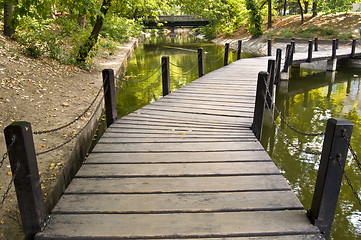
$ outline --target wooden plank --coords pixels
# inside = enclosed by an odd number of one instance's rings
[[[89,215],[79,214],[53,214],[45,231],[39,234],[36,239],[47,239],[48,236],[60,236],[64,238],[70,239],[74,236],[85,238],[97,239],[112,238],[116,239],[127,238],[166,238],[213,237],[260,236],[280,234],[282,235],[289,234],[310,233],[319,233],[317,227],[310,225],[305,211],[297,210],[293,211],[247,212],[211,213],[196,213],[160,214],[93,214]]]
[[[178,122],[177,123],[171,122],[165,123],[167,122],[147,121],[137,122],[133,121],[126,120],[122,121],[118,121],[110,127],[116,129],[132,129],[136,128],[141,129],[162,129],[171,130],[178,129],[187,131],[191,130],[192,131],[194,130],[206,132],[223,132],[228,133],[226,132],[240,133],[251,132],[250,130],[242,129],[238,127],[226,126],[213,126],[209,124],[201,126],[200,125],[196,125],[189,123],[183,121],[182,123]]]
[[[75,177],[100,177],[104,178],[117,177],[169,177],[174,176],[178,177],[199,176],[233,176],[256,175],[274,175],[281,174],[273,162],[237,162],[219,163],[213,162],[215,163],[180,163],[164,164],[165,163],[150,164],[84,164]]]
[[[144,177],[142,178],[74,178],[66,190],[65,194],[84,194],[88,193],[111,194],[127,194],[160,193],[179,193],[232,192],[261,191],[279,191],[290,190],[290,187],[282,175],[255,175],[251,176],[224,176],[202,177],[187,177],[177,178],[173,177],[151,178]]]
[[[201,142],[217,142],[219,143],[224,142],[228,142],[231,140],[235,142],[243,142],[247,141],[252,140],[255,138],[253,137],[233,137],[221,136],[214,138],[216,137],[195,137],[184,135],[180,135],[180,137],[167,138],[165,137],[131,137],[127,136],[123,137],[120,135],[104,138],[99,139],[99,143],[104,143],[102,144],[109,143],[113,144],[120,143],[118,144],[127,143],[183,143],[196,142],[194,143]]]
[[[201,109],[205,109],[209,110],[210,109],[215,110],[232,111],[236,112],[241,110],[242,108],[242,111],[252,112],[255,105],[250,103],[246,104],[214,104],[214,105],[210,102],[209,102],[205,104],[204,102],[200,103],[195,101],[191,102],[175,101],[166,101],[168,102],[163,101],[159,101],[147,106],[154,107],[159,107],[163,109],[168,107],[185,108],[195,108],[197,111]]]
[[[229,151],[250,150],[257,151],[262,151],[263,149],[262,145],[256,141],[252,141],[248,142],[234,142],[212,143],[185,143],[181,144],[163,143],[134,143],[118,144],[103,144],[99,143],[94,149],[93,152],[212,152]]]
[[[202,212],[226,212],[255,211],[288,210],[303,209],[302,205],[292,191],[271,191],[269,192],[244,192],[222,193],[195,193],[187,194],[183,193],[175,194],[108,194],[66,195],[62,198],[52,212],[53,214],[66,213],[87,213],[91,214],[98,213],[119,213],[167,213]]]
[[[190,152],[184,153],[174,152],[170,152],[166,154],[162,153],[139,153],[135,154],[131,153],[96,153],[94,152],[90,154],[85,163],[161,163],[172,162],[176,163],[193,162],[238,162],[243,161],[247,162],[252,161],[271,161],[271,159],[265,151],[230,151],[228,152]]]

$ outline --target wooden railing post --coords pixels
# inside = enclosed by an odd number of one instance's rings
[[[311,63],[312,61],[313,44],[312,40],[309,40],[308,45],[308,57],[306,61],[306,62]]]
[[[105,104],[106,122],[108,127],[115,121],[118,119],[117,115],[116,94],[115,88],[114,73],[113,69],[104,69],[102,72],[103,79],[104,95]]]
[[[226,43],[225,46],[224,61],[224,66],[227,66],[229,61],[229,43]]]
[[[293,39],[291,42],[291,52],[289,61],[289,65],[292,66],[293,64],[293,56],[295,52],[295,42]]]
[[[265,83],[269,82],[267,80],[269,76],[267,72],[260,72],[258,75],[257,88],[255,105],[253,121],[251,128],[257,139],[260,140],[262,135],[263,115],[264,115],[265,99],[266,87]]]
[[[240,60],[241,58],[242,43],[242,40],[238,40],[237,56],[237,60]]]
[[[267,44],[268,42],[267,47],[267,56],[272,56],[272,40],[270,39],[268,39]]]
[[[203,48],[198,48],[198,69],[199,77],[202,77],[204,74],[204,59]]]
[[[340,189],[343,175],[343,171],[347,156],[348,144],[344,138],[345,137],[349,142],[352,134],[353,125],[350,121],[343,119],[338,119],[330,118],[327,123],[321,158],[311,208],[308,213],[310,219],[313,224],[319,228],[325,239],[329,239]]]
[[[331,59],[336,59],[336,39],[333,39],[332,42],[332,54]]]
[[[162,82],[163,96],[164,96],[168,95],[171,91],[170,90],[170,75],[169,60],[169,56],[163,56],[162,59]]]
[[[268,82],[268,87],[269,95],[266,91],[266,107],[269,108],[272,106],[272,101],[273,89],[275,74],[275,62],[277,62],[273,59],[269,59],[268,62],[268,67],[267,71],[269,75]]]
[[[6,143],[9,149],[8,154],[12,171],[17,198],[21,217],[23,230],[25,235],[25,239],[33,239],[36,233],[40,232],[44,227],[46,222],[47,216],[43,199],[43,194],[41,189],[41,185],[37,163],[32,132],[31,124],[27,122],[14,122],[4,129]]]
[[[276,52],[276,56],[275,71],[275,77],[274,84],[277,85],[279,84],[281,78],[280,74],[281,75],[280,71],[281,67],[281,58],[282,50],[278,48]]]
[[[291,48],[291,44],[287,44],[286,48],[285,59],[284,67],[282,71],[283,72],[288,72],[289,64],[290,54]]]
[[[314,51],[318,51],[318,37],[315,37],[314,42]]]
[[[352,44],[351,53],[350,57],[353,58],[355,57],[356,45],[356,40],[355,37],[352,41]]]
[[[339,38],[336,38],[336,49],[340,48],[339,47]]]

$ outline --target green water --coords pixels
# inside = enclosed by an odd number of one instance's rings
[[[361,69],[347,69],[343,68],[334,73],[320,73],[295,69],[291,72],[291,76],[288,88],[279,89],[276,100],[276,106],[288,123],[304,133],[316,133],[325,131],[326,121],[331,117],[347,119],[354,123],[351,144],[358,156],[361,156],[361,102],[360,83]],[[288,181],[306,209],[310,209],[315,185],[320,157],[302,152],[291,146],[280,133],[282,130],[289,141],[298,148],[308,151],[321,151],[323,142],[323,136],[315,137],[303,136],[291,130],[281,122],[280,117],[275,120],[279,129],[272,125],[272,118],[267,118],[263,134],[262,144]],[[346,240],[361,239],[361,207],[344,177],[332,231],[332,239],[339,239]],[[359,195],[361,195],[361,172],[350,153],[346,165],[345,171]]]
[[[172,38],[168,35],[160,36],[154,36],[144,41],[135,51],[129,63],[123,84],[119,92],[117,100],[118,110],[118,117],[124,116],[158,99],[162,96],[162,87],[160,75],[161,56],[169,56],[170,62],[171,92],[198,78],[197,53],[197,48],[203,48],[204,53],[204,65],[205,73],[218,69],[224,65],[224,61],[222,55],[224,48],[197,38],[189,34],[184,33]],[[230,63],[236,61],[237,53],[230,51],[229,60]],[[148,81],[141,81],[149,77]],[[244,54],[242,57],[246,57]]]

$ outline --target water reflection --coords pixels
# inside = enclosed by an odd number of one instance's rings
[[[289,83],[287,87],[278,91],[276,99],[276,107],[291,126],[305,133],[316,133],[325,131],[326,122],[330,117],[345,118],[354,123],[354,128],[351,143],[357,155],[361,157],[361,104],[360,83],[361,69],[340,69],[335,73],[325,73],[305,71],[293,68]],[[301,135],[293,131],[283,123],[275,111],[277,127],[273,124],[271,116],[266,116],[264,127],[264,134],[262,140],[263,145],[289,182],[306,209],[310,209],[319,163],[319,156],[303,153],[296,148],[311,151],[321,151],[323,142],[323,136],[314,137]],[[361,207],[344,178],[342,185],[332,233],[332,239],[361,239]],[[345,170],[357,191],[361,196],[361,171],[349,153]],[[283,138],[282,133],[287,139]]]
[[[117,100],[118,110],[118,116],[124,116],[146,105],[162,96],[162,88],[160,79],[161,73],[160,69],[162,56],[170,56],[170,62],[171,92],[198,78],[197,55],[197,48],[203,47],[205,55],[204,57],[205,61],[204,66],[206,73],[222,67],[224,63],[222,55],[224,51],[224,48],[216,45],[196,38],[189,34],[183,33],[171,37],[170,35],[158,36],[154,36],[146,40],[137,48],[132,57],[125,75],[124,81],[121,89],[119,92]],[[229,57],[229,62],[236,61],[236,53],[231,51]],[[145,81],[141,81],[153,74],[155,74]],[[138,90],[145,89],[142,91]]]

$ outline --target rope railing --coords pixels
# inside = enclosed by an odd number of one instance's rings
[[[115,79],[120,79],[122,81],[122,82],[131,83],[139,83],[144,82],[148,80],[156,74],[161,68],[161,66],[159,66],[152,74],[145,78],[140,80],[135,81],[127,80],[123,79],[125,78],[117,78]]]
[[[33,134],[36,135],[44,134],[49,133],[55,132],[66,128],[70,126],[79,120],[89,111],[96,101],[100,95],[103,89],[103,85],[99,90],[96,96],[89,106],[78,116],[75,119],[68,123],[60,127],[53,129],[48,130],[34,131]]]
[[[214,63],[219,62],[222,58],[223,60],[224,54],[224,50],[217,60],[208,60],[209,62]]]
[[[74,135],[69,139],[63,143],[50,149],[40,152],[36,153],[36,156],[39,156],[56,150],[66,145],[72,141],[73,140],[77,138],[86,128],[95,116],[97,112],[101,106],[103,102],[104,101],[99,101],[98,105],[96,106],[95,110],[94,110],[92,115],[84,126]]]
[[[120,88],[120,92],[121,91],[129,93],[135,93],[143,91],[148,89],[155,85],[160,80],[162,76],[162,73],[165,71],[163,70],[153,82],[146,87],[141,89],[135,90],[129,90],[122,88]],[[159,71],[158,69],[157,73]]]
[[[3,205],[6,200],[13,185],[15,179],[18,173],[20,167],[20,163],[18,162],[16,166],[15,170],[12,174],[11,180],[7,186],[7,188],[4,194],[3,195],[3,196],[0,203],[0,209],[2,209]]]
[[[191,65],[198,60],[198,56],[196,57],[190,62],[182,66],[175,64],[172,62],[171,61],[169,62],[170,64],[171,65],[178,68],[184,68],[186,65],[186,67]]]
[[[194,64],[192,68],[187,71],[183,73],[180,73],[171,69],[170,68],[170,72],[175,73],[173,74],[183,75],[187,75],[188,74],[198,66],[197,64]]]
[[[271,104],[272,106],[268,106],[269,108],[269,109],[273,106],[280,118],[283,123],[289,128],[293,131],[299,134],[306,136],[314,136],[314,137],[318,136],[322,136],[326,133],[325,132],[311,133],[309,133],[303,132],[297,129],[287,122],[279,110],[276,106],[276,104]],[[272,98],[272,96],[269,90],[267,82],[265,80],[264,84],[265,82],[266,89],[266,93],[265,100],[267,99],[267,95],[271,100]],[[266,101],[267,103],[268,104],[268,101]]]

